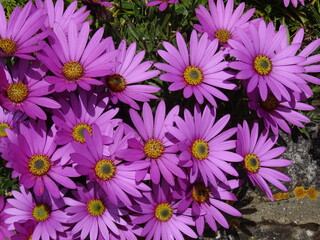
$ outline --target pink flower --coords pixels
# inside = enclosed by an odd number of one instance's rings
[[[287,182],[292,180],[284,174],[272,168],[273,167],[284,167],[289,165],[293,162],[285,159],[275,158],[284,153],[286,147],[281,147],[271,148],[277,143],[277,137],[275,136],[268,139],[268,131],[263,131],[259,137],[258,123],[254,123],[252,130],[250,131],[249,127],[246,121],[244,121],[242,126],[238,124],[237,141],[237,145],[236,152],[244,157],[243,165],[249,179],[253,185],[258,185],[266,194],[271,201],[273,201],[273,195],[266,181],[267,181],[283,191],[287,191],[287,188],[279,180]]]

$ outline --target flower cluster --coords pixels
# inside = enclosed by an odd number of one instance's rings
[[[320,80],[310,74],[319,70],[319,56],[313,54],[320,42],[316,39],[301,51],[303,29],[298,32],[289,45],[285,26],[275,29],[272,23],[266,24],[263,19],[250,20],[255,10],[251,9],[244,13],[244,2],[234,9],[234,1],[209,0],[209,10],[201,5],[195,11],[199,24],[195,25],[188,42],[181,33],[176,32],[176,43],[163,42],[164,50],[158,49],[158,55],[165,61],[156,63],[144,61],[145,51],[137,52],[137,43],[127,44],[124,39],[117,45],[111,37],[105,37],[103,27],[91,33],[90,22],[86,20],[89,13],[84,6],[76,11],[76,0],[64,10],[64,1],[37,0],[35,5],[30,1],[22,8],[16,7],[8,20],[0,3],[0,154],[12,172],[12,178],[18,178],[20,191],[12,191],[13,198],[0,198],[0,238],[43,240],[58,239],[139,239],[185,239],[185,235],[194,238],[202,235],[206,224],[216,232],[220,226],[228,228],[228,215],[241,216],[240,212],[226,201],[238,201],[233,189],[239,188],[247,180],[262,189],[270,200],[274,200],[269,183],[283,191],[288,191],[283,182],[291,181],[289,177],[274,168],[288,166],[292,161],[280,158],[286,148],[276,146],[279,129],[289,133],[291,124],[300,127],[310,119],[295,110],[313,110],[311,106],[302,102],[313,95],[308,83],[319,84]],[[250,126],[246,120],[236,125],[230,114],[218,115],[220,101],[229,101],[228,92],[245,89],[249,108],[255,111],[264,124],[264,131],[259,131],[258,121]],[[176,105],[169,109],[165,100],[157,100],[162,89],[155,84],[157,75],[161,81],[172,83],[167,89],[172,93],[182,90],[184,98],[195,97],[196,104],[190,108]],[[149,1],[149,6],[159,4],[162,12],[172,1]],[[92,1],[110,7],[102,1]]]

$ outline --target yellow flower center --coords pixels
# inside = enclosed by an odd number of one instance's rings
[[[112,92],[122,92],[126,87],[126,81],[121,75],[117,74],[113,74],[113,75],[108,76],[107,81],[107,85]]]
[[[244,158],[244,160],[245,168],[249,171],[253,173],[255,173],[259,170],[260,166],[260,162],[258,158],[255,154],[249,153],[251,154],[247,154]]]
[[[229,31],[222,29],[218,30],[217,30],[214,35],[215,38],[219,39],[220,43],[222,44],[226,44],[231,37],[231,33]]]
[[[15,53],[17,49],[17,45],[16,44],[12,39],[8,38],[4,39],[0,39],[0,48],[5,54],[10,56],[14,54]]]
[[[105,207],[102,201],[98,199],[94,199],[90,200],[87,204],[87,209],[89,214],[93,216],[98,216],[102,215],[105,211],[106,208]]]
[[[186,83],[187,83],[194,86],[197,85],[201,84],[203,80],[203,75],[202,71],[198,67],[192,66],[188,66],[185,70],[183,74],[183,77]]]
[[[159,158],[163,153],[164,149],[164,147],[161,141],[154,139],[150,139],[145,143],[144,148],[144,152],[147,156],[147,157],[155,159]]]
[[[258,55],[254,60],[254,68],[257,73],[264,76],[269,74],[271,72],[272,68],[272,64],[270,58],[266,56],[262,55]]]
[[[18,82],[10,84],[7,90],[7,94],[9,99],[13,102],[15,103],[19,103],[23,101],[27,97],[28,93],[28,89],[26,85],[20,82]]]
[[[6,131],[5,130],[6,128],[11,129],[11,128],[7,123],[3,122],[1,123],[0,124],[0,138],[3,137],[7,137]]]
[[[32,233],[29,238],[28,239],[28,240],[32,240],[32,235],[33,237]]]
[[[200,203],[206,202],[209,198],[210,191],[209,190],[203,183],[197,183],[196,185],[195,183],[192,194],[192,198],[196,201]]]
[[[76,141],[81,143],[85,143],[84,131],[86,130],[90,135],[91,137],[92,135],[92,127],[85,123],[79,123],[74,126],[72,130],[72,136]]]
[[[50,210],[48,206],[44,204],[39,204],[41,205],[36,205],[33,210],[32,215],[37,222],[42,222],[46,220],[50,217]]]
[[[195,140],[192,145],[191,150],[192,155],[199,160],[203,160],[207,158],[209,154],[209,148],[208,144],[205,140],[201,139],[197,139],[199,140]]]
[[[171,205],[170,205],[167,203],[162,203],[158,205],[155,210],[155,216],[159,221],[166,222],[170,220],[172,216],[173,212]]]
[[[301,187],[296,187],[293,192],[295,196],[295,197],[301,199],[299,198],[304,198],[306,195],[306,191],[303,186],[299,186]]]
[[[65,78],[69,81],[76,81],[82,77],[84,73],[84,70],[82,66],[79,62],[75,61],[71,61],[69,62],[68,62],[63,66],[62,73]]]
[[[28,165],[30,173],[31,173],[36,176],[40,176],[44,175],[49,171],[51,164],[50,159],[46,156],[42,154],[34,154],[30,159],[28,163]]]
[[[97,177],[103,180],[108,180],[112,179],[115,175],[116,171],[116,167],[112,161],[111,160],[103,159],[99,161],[98,161],[95,166],[94,170]]]
[[[277,108],[279,104],[279,102],[275,97],[273,94],[268,94],[267,99],[264,101],[262,101],[261,99],[260,104],[262,107],[263,108],[268,111],[271,111]]]

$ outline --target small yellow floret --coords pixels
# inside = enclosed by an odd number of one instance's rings
[[[318,195],[318,191],[311,187],[312,188],[307,189],[306,192],[307,196],[312,200],[315,200],[316,199]]]
[[[306,191],[303,186],[299,186],[301,187],[296,187],[293,192],[295,196],[295,197],[300,199],[305,197],[306,195]]]

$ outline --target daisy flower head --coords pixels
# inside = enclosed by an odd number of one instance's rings
[[[240,155],[229,151],[235,148],[236,144],[235,140],[229,140],[236,132],[237,128],[233,128],[223,131],[222,131],[228,123],[231,115],[226,115],[217,121],[215,123],[216,113],[215,109],[210,109],[207,105],[202,112],[199,107],[195,105],[194,112],[194,116],[192,116],[189,110],[185,109],[184,114],[184,119],[178,116],[175,117],[176,126],[168,126],[169,133],[176,137],[179,141],[178,145],[181,152],[179,158],[183,163],[183,165],[189,168],[190,183],[195,183],[200,177],[206,186],[210,183],[216,187],[218,181],[225,183],[227,183],[226,173],[237,177],[238,175],[237,171],[233,168],[229,162],[239,162],[244,159]]]
[[[291,129],[288,124],[289,123],[299,127],[304,128],[304,124],[302,122],[308,123],[311,120],[304,115],[294,110],[310,111],[315,108],[305,103],[300,102],[297,100],[293,100],[289,102],[285,100],[278,101],[272,93],[268,93],[268,95],[265,101],[262,100],[257,90],[256,90],[248,94],[250,101],[248,104],[251,109],[256,111],[258,116],[263,119],[265,128],[267,129],[271,128],[272,132],[276,135],[278,135],[278,129],[281,129],[287,133],[291,134]]]
[[[211,42],[208,38],[208,34],[204,33],[198,41],[197,32],[193,29],[190,40],[190,47],[189,51],[186,43],[181,34],[178,31],[176,35],[178,49],[168,42],[163,42],[163,45],[166,50],[158,50],[159,55],[168,63],[156,63],[155,65],[158,69],[168,72],[163,74],[159,78],[164,81],[171,82],[173,83],[169,86],[169,91],[177,91],[183,89],[183,94],[185,98],[190,98],[193,94],[196,98],[197,102],[201,104],[204,102],[204,98],[208,100],[213,106],[218,107],[214,97],[218,98],[224,101],[228,101],[228,97],[217,88],[228,89],[236,89],[236,85],[228,81],[233,75],[224,71],[228,65],[227,61],[223,61],[225,55],[225,51],[221,51],[217,52],[218,48],[218,40],[214,40]]]
[[[54,109],[62,107],[59,103],[52,99],[44,96],[50,94],[51,91],[49,90],[50,84],[46,82],[42,79],[48,69],[38,61],[34,61],[31,65],[28,60],[21,59],[10,69],[6,68],[1,61],[0,64],[0,102],[4,108],[10,111],[19,111],[26,114],[30,117],[34,119],[38,118],[44,120],[47,118],[45,111],[39,106]],[[4,69],[5,73],[1,70]]]
[[[67,229],[61,224],[66,223],[67,215],[62,209],[65,205],[63,197],[56,199],[52,199],[46,190],[42,197],[37,196],[33,196],[30,191],[26,190],[23,186],[20,186],[20,192],[16,191],[12,191],[13,197],[7,200],[10,205],[5,211],[9,216],[5,221],[5,223],[10,224],[9,230],[13,230],[17,223],[27,224],[23,226],[30,228],[30,229],[36,225],[32,233],[32,240],[42,240],[59,239],[58,236],[59,232],[63,232]],[[23,238],[18,238],[20,240]]]
[[[34,6],[31,0],[21,9],[19,6],[14,9],[10,16],[7,23],[5,12],[1,3],[0,4],[0,57],[17,57],[30,60],[36,60],[31,54],[38,51],[42,48],[42,39],[46,37],[47,33],[36,34],[41,27],[45,18],[45,14],[42,10],[38,10],[34,11]]]
[[[284,167],[290,165],[292,162],[286,159],[278,158],[285,151],[285,147],[279,147],[273,148],[278,138],[275,136],[268,138],[268,131],[265,129],[259,137],[259,129],[257,121],[254,123],[251,132],[247,122],[245,120],[242,125],[238,125],[236,152],[244,158],[243,162],[243,166],[247,174],[249,179],[254,186],[257,185],[262,189],[272,202],[274,199],[271,190],[267,183],[268,182],[286,193],[288,189],[279,180],[287,182],[292,181],[289,177],[282,173],[272,168],[273,167]]]
[[[47,134],[46,123],[43,121],[30,121],[29,125],[20,124],[20,132],[17,137],[17,143],[12,135],[13,134],[7,135],[10,141],[8,145],[9,150],[12,152],[8,160],[15,171],[20,174],[19,179],[21,184],[28,189],[32,188],[36,196],[40,196],[44,194],[46,189],[48,190],[49,194],[56,198],[60,198],[60,193],[59,186],[61,185],[72,190],[76,187],[73,181],[68,177],[75,177],[79,176],[73,168],[61,165],[60,160],[55,153],[57,146],[54,141],[55,140],[56,130],[54,125]]]
[[[118,155],[128,161],[137,161],[143,159],[143,162],[148,162],[149,166],[143,171],[137,173],[137,180],[139,181],[145,178],[148,170],[150,173],[151,181],[155,184],[159,184],[161,179],[164,178],[171,186],[175,185],[175,178],[181,178],[185,179],[186,175],[181,166],[179,166],[179,160],[176,155],[177,149],[175,145],[168,137],[168,133],[167,126],[173,126],[174,116],[178,115],[179,110],[178,106],[174,107],[166,116],[166,109],[165,102],[161,100],[156,110],[155,116],[154,117],[150,106],[148,103],[144,103],[142,111],[142,117],[134,110],[130,108],[130,117],[142,140],[135,138],[129,139],[129,147],[131,148],[121,151]]]
[[[75,235],[80,233],[80,239],[83,240],[88,236],[90,236],[90,240],[105,239],[109,239],[109,235],[113,233],[118,236],[120,233],[117,226],[118,225],[126,226],[126,222],[122,216],[129,213],[120,207],[112,204],[105,193],[97,188],[97,186],[92,183],[88,183],[87,188],[78,183],[77,189],[71,192],[75,198],[65,198],[66,205],[70,205],[65,210],[70,216],[68,218],[68,223],[74,224],[72,228],[71,233]]]
[[[113,69],[111,74],[105,77],[105,81],[107,88],[111,101],[115,104],[119,101],[129,105],[133,108],[140,109],[136,101],[147,102],[151,99],[157,99],[157,97],[151,94],[160,91],[160,88],[155,86],[138,84],[137,83],[151,79],[159,75],[160,71],[158,70],[148,70],[154,62],[150,61],[140,62],[144,59],[145,51],[141,51],[135,55],[136,49],[136,42],[133,43],[126,47],[126,41],[122,40],[118,48],[119,53],[116,58],[116,61],[121,62]],[[114,45],[110,46],[110,50],[114,49]]]
[[[194,28],[201,33],[207,32],[209,40],[218,39],[221,46],[229,46],[228,43],[229,39],[232,39],[238,41],[239,37],[237,31],[238,28],[246,29],[248,20],[253,16],[255,9],[251,9],[243,14],[245,4],[243,1],[234,11],[234,0],[228,0],[225,6],[223,0],[219,0],[215,3],[213,0],[209,0],[209,12],[203,5],[199,5],[199,9],[195,9],[196,16],[201,24],[195,24]]]
[[[141,236],[147,240],[154,239],[160,239],[167,240],[171,239],[176,240],[181,240],[185,239],[182,233],[192,238],[197,238],[196,233],[188,226],[195,226],[194,222],[190,216],[191,212],[189,208],[182,213],[178,212],[177,205],[178,205],[177,201],[173,196],[174,194],[169,185],[164,182],[161,184],[153,185],[152,188],[155,191],[151,192],[145,193],[145,198],[137,200],[138,204],[133,210],[140,214],[133,219],[134,224],[145,224],[142,231]]]
[[[298,6],[298,2],[302,4],[304,6],[305,5],[304,0],[283,0],[283,2],[286,8],[287,7],[288,7],[290,3],[291,2],[295,8]]]
[[[9,216],[8,214],[3,211],[9,206],[7,205],[5,201],[4,196],[0,196],[0,239],[11,239],[11,238],[14,234],[14,232],[9,230],[8,231],[9,224],[5,223],[5,221]]]
[[[137,198],[143,197],[140,191],[150,191],[151,189],[143,183],[138,184],[135,180],[135,175],[136,171],[143,169],[149,166],[148,162],[140,163],[133,162],[126,164],[116,158],[115,155],[117,151],[127,148],[127,140],[131,137],[130,134],[126,136],[124,134],[124,128],[121,124],[114,133],[113,138],[114,139],[113,143],[108,146],[108,153],[107,157],[104,153],[103,137],[97,125],[93,123],[92,130],[92,136],[87,132],[84,133],[86,140],[84,144],[77,142],[73,142],[75,153],[71,153],[71,160],[77,164],[75,168],[82,175],[89,176],[89,180],[96,182],[106,194],[112,203],[116,205],[122,202],[126,205],[132,205],[130,196]]]
[[[108,107],[108,98],[106,97],[101,99],[97,94],[91,93],[84,91],[79,91],[78,97],[77,95],[72,93],[69,100],[67,102],[64,98],[60,98],[62,108],[55,111],[52,118],[55,124],[58,128],[57,135],[55,142],[59,145],[62,145],[57,151],[61,158],[61,163],[66,164],[70,159],[70,153],[74,153],[72,142],[76,141],[82,144],[86,142],[84,132],[88,132],[91,136],[92,132],[92,126],[94,122],[99,127],[101,132],[104,137],[104,143],[111,143],[112,141],[111,137],[113,133],[113,130],[121,120],[116,118],[114,118],[119,109],[114,108],[112,109]]]
[[[292,97],[291,93],[295,92],[300,93],[302,89],[298,86],[307,82],[298,74],[304,73],[304,68],[299,64],[305,61],[305,58],[300,56],[295,56],[296,51],[300,48],[301,44],[294,44],[281,48],[281,44],[286,37],[286,28],[282,25],[277,33],[275,32],[273,23],[266,25],[264,21],[260,21],[259,26],[250,23],[249,26],[250,34],[247,34],[240,29],[238,31],[241,42],[233,40],[228,41],[232,48],[229,54],[239,60],[229,63],[229,67],[236,69],[240,71],[235,77],[239,79],[247,79],[248,82],[247,89],[248,94],[258,87],[262,101],[266,101],[269,91],[275,96],[278,101],[283,99],[290,101]]]
[[[183,212],[189,207],[192,206],[192,216],[195,217],[195,222],[197,233],[201,236],[204,230],[205,222],[215,231],[219,230],[216,223],[217,222],[225,228],[229,228],[229,225],[227,221],[220,211],[227,213],[234,216],[241,216],[241,213],[233,207],[226,203],[225,200],[237,201],[236,196],[229,190],[236,188],[240,186],[239,180],[230,180],[227,185],[222,183],[215,187],[211,185],[205,186],[205,184],[201,182],[197,182],[191,185],[189,185],[189,189],[187,190],[186,194],[178,204],[178,211]]]
[[[55,25],[58,24],[60,25],[64,32],[68,33],[68,27],[71,21],[75,21],[78,30],[80,30],[87,17],[89,16],[90,12],[86,11],[86,7],[84,6],[77,10],[77,5],[78,1],[74,1],[64,10],[64,0],[57,0],[54,5],[53,0],[36,0],[36,5],[38,9],[43,9],[47,16],[43,24],[43,29],[54,29]]]
[[[175,4],[179,2],[179,0],[148,0],[148,4],[147,2],[146,6],[152,6],[159,5],[159,9],[161,12],[165,10],[168,6],[170,4]]]
[[[95,33],[89,41],[88,41],[90,29],[88,21],[87,23],[86,21],[78,32],[75,21],[70,21],[68,28],[68,31],[67,35],[57,23],[49,38],[50,45],[44,44],[42,51],[37,53],[37,57],[42,63],[46,65],[55,76],[47,76],[45,80],[53,85],[56,92],[61,92],[65,90],[74,91],[79,87],[87,91],[91,90],[91,85],[103,85],[103,83],[95,78],[107,75],[111,72],[111,69],[118,63],[113,61],[118,53],[117,51],[113,51],[106,53],[106,46],[109,41],[108,39],[102,39],[104,30],[101,28],[97,31]]]

